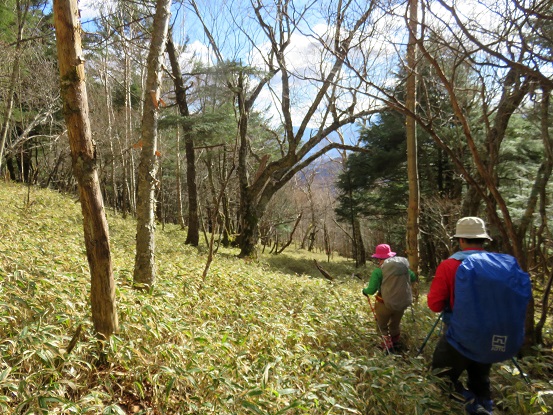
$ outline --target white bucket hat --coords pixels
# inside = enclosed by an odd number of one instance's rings
[[[452,238],[484,239],[493,240],[487,233],[485,228],[485,224],[483,220],[477,217],[465,217],[460,219],[459,219],[456,225],[456,233]]]

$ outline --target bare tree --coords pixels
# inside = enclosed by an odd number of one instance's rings
[[[138,174],[136,253],[133,284],[138,287],[152,287],[155,282],[156,273],[155,260],[155,218],[154,214],[156,179],[158,166],[157,133],[158,113],[160,94],[161,73],[165,44],[166,44],[170,15],[171,0],[156,0],[156,12],[154,16],[152,38],[147,63],[146,95],[144,105],[141,134],[142,148]]]
[[[407,165],[409,188],[409,196],[407,226],[407,253],[411,269],[418,274],[419,262],[419,207],[420,203],[419,184],[418,161],[417,144],[416,123],[414,118],[406,116]],[[418,4],[418,0],[409,0],[408,7],[409,18],[408,16],[409,41],[407,51],[406,107],[411,113],[416,113],[416,66],[417,60],[416,45]],[[416,293],[414,298],[418,298],[418,293]]]
[[[81,30],[78,18],[79,13],[76,0],[54,0],[54,16],[61,89],[64,105],[63,110],[68,132],[74,174],[79,184],[79,193],[83,217],[84,235],[86,249],[91,275],[91,294],[92,316],[95,330],[105,340],[119,329],[115,297],[115,286],[112,266],[108,227],[98,180],[95,149],[92,140],[88,112],[88,105],[85,81],[84,61],[81,46]]]
[[[198,246],[199,240],[198,194],[196,182],[196,167],[193,134],[190,123],[183,123],[183,127],[186,161],[186,177],[188,200],[188,226],[187,235],[185,243],[189,244],[193,246]],[[185,118],[190,116],[185,87],[180,66],[178,54],[174,44],[172,30],[170,30],[167,42],[167,50],[171,67],[176,99],[180,115]]]
[[[369,18],[374,8],[374,2],[347,1],[332,3],[333,10],[329,14],[328,32],[319,35],[314,31],[308,34],[301,34],[300,29],[307,13],[315,12],[315,4],[308,4],[301,7],[289,0],[277,0],[271,5],[252,0],[250,4],[255,14],[256,29],[247,28],[243,25],[237,27],[242,37],[251,42],[253,54],[263,60],[263,71],[254,84],[256,71],[237,64],[232,76],[227,79],[229,87],[235,94],[237,104],[238,142],[238,175],[240,186],[240,256],[245,257],[255,256],[259,222],[273,196],[298,172],[325,153],[342,145],[336,141],[319,147],[324,139],[334,133],[341,127],[377,111],[373,106],[357,104],[356,81],[342,75],[345,61],[354,59],[353,51],[361,38],[366,37],[370,25]],[[272,98],[278,105],[280,120],[284,133],[276,137],[280,151],[280,157],[257,166],[255,176],[251,176],[248,168],[250,161],[250,151],[249,118],[260,95],[265,90],[273,94]],[[313,48],[322,54],[306,71],[297,71],[287,54],[293,35],[301,35],[311,40]],[[295,109],[298,103],[293,101],[302,86],[312,92],[299,120]],[[204,21],[204,28],[214,50],[221,61],[223,54],[212,33]],[[268,44],[267,50],[255,50],[260,43]],[[236,14],[234,20],[240,24],[243,19]],[[240,13],[239,8],[233,8],[229,13]],[[331,48],[333,53],[327,53],[326,46]],[[202,13],[196,8],[197,13],[202,19]]]

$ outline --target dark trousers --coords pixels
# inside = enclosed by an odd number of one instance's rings
[[[467,388],[479,398],[487,400],[491,399],[491,393],[489,376],[491,365],[477,362],[467,358],[460,353],[452,346],[448,342],[444,334],[439,340],[433,355],[432,365],[432,369],[447,369],[437,375],[441,377],[448,377],[457,392],[461,386],[459,379],[460,376],[466,369],[468,377]]]

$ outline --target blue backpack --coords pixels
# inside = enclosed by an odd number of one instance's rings
[[[523,344],[526,309],[531,296],[531,285],[529,275],[520,268],[516,259],[512,255],[484,252],[486,251],[465,251],[456,253],[451,257],[462,260],[455,277],[455,297],[454,308],[446,335],[448,342],[463,355],[472,360],[483,363],[493,363],[509,359],[516,355]]]

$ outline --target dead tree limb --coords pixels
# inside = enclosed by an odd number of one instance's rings
[[[279,254],[283,252],[283,250],[289,246],[292,242],[293,240],[293,236],[301,220],[303,213],[302,211],[298,216],[296,220],[295,224],[290,234],[290,236],[288,240],[281,248],[276,250],[275,254]]]
[[[323,276],[323,277],[332,282],[334,282],[335,279],[325,270],[320,266],[316,260],[314,260],[315,265],[320,272]]]

